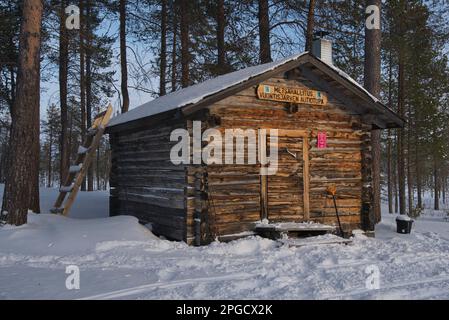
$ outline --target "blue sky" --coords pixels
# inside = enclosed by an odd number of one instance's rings
[[[41,119],[46,119],[46,111],[48,106],[53,103],[59,105],[59,88],[58,65],[46,65],[45,61],[42,65],[44,70],[43,71],[47,76],[48,80],[41,80],[41,97],[40,101]],[[119,89],[121,81],[120,72],[120,52],[118,38],[112,46],[113,58],[111,69],[115,71],[114,82],[114,86]],[[119,28],[117,15],[105,18],[98,31],[98,32],[112,36],[117,36]],[[150,94],[130,88],[129,87],[130,101],[130,107],[133,108],[153,99],[153,98]],[[116,91],[114,95],[110,100],[114,107],[115,108],[120,109],[120,101],[118,93]],[[135,63],[134,55],[132,53],[128,48],[128,65]],[[155,78],[153,79],[153,86],[157,85],[159,79]],[[128,46],[135,47],[135,44],[128,40]],[[147,56],[146,59],[152,59],[152,56]],[[129,85],[133,82],[129,79]]]

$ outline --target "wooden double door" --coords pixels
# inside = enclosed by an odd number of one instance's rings
[[[278,130],[278,135],[277,139],[267,138],[267,150],[270,150],[272,145],[277,145],[278,158],[277,163],[277,170],[272,174],[261,177],[261,195],[262,219],[267,219],[271,222],[282,222],[305,221],[310,219],[309,196],[309,136],[307,131],[301,130]]]

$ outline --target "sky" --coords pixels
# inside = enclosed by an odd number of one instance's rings
[[[49,65],[43,63],[43,69],[48,68],[47,70],[43,70],[46,76],[41,80],[41,97],[40,101],[41,119],[46,119],[46,111],[49,105],[53,103],[59,105],[59,88],[58,65]],[[112,65],[111,69],[115,70],[114,81],[114,86],[119,89],[121,81],[120,66],[120,50],[118,36],[112,47],[113,55]],[[113,16],[106,19],[105,18],[97,32],[113,36],[117,36],[119,28],[118,20],[118,16]],[[130,109],[134,108],[155,98],[149,94],[129,87],[130,103]],[[110,98],[109,102],[113,105],[115,110],[120,110],[120,101],[119,94],[115,91],[114,96]],[[128,65],[131,65],[135,63],[135,58],[130,49],[127,50]],[[143,52],[143,45],[128,42],[128,47],[131,46],[136,51]],[[153,78],[154,87],[159,82],[158,78]],[[147,56],[146,59],[152,59],[152,56]],[[128,79],[130,85],[132,84],[132,80]],[[132,70],[128,70],[129,74]],[[107,105],[103,107],[106,109]]]
[[[46,119],[46,111],[48,106],[52,103],[59,104],[59,87],[58,68],[54,64],[50,66],[44,66],[44,68],[52,68],[43,72],[50,75],[41,81],[41,119]],[[112,15],[104,19],[97,32],[110,35],[117,37],[116,41],[113,45],[113,58],[112,69],[116,71],[114,78],[114,87],[120,90],[120,51],[118,38],[119,23],[117,15]],[[128,67],[129,78],[128,85],[132,87],[133,83],[131,78],[132,72],[131,65],[136,65],[136,60],[133,52],[137,52],[146,63],[155,57],[147,51],[144,43],[140,43],[129,37],[127,45],[133,49],[127,49]],[[129,87],[130,103],[130,110],[154,99],[152,95],[141,91]],[[110,100],[116,110],[120,110],[120,102],[119,95],[116,91],[114,95]],[[157,89],[159,85],[159,79],[151,74],[152,84],[148,87]],[[280,54],[277,49],[272,51],[273,59],[276,60],[283,58],[284,54]],[[58,44],[56,43],[52,45],[57,48]],[[297,51],[296,47],[291,51]]]
[[[42,80],[41,85],[41,97],[40,101],[41,119],[46,119],[46,113],[47,107],[53,103],[59,105],[59,79],[57,73],[52,73],[56,75],[52,77],[48,80]],[[130,109],[131,109],[154,99],[150,94],[130,88],[129,90],[130,100]],[[119,96],[116,91],[114,95],[109,102],[113,105],[115,110],[118,110],[120,107],[120,101]],[[115,67],[116,73],[114,77],[114,83],[117,88],[120,88],[121,77],[120,76],[120,68]],[[115,45],[113,51],[115,57],[113,62],[113,66],[119,66],[119,61],[116,59],[119,55],[119,50]],[[132,55],[128,55],[130,64],[133,60]],[[154,79],[154,83],[157,83],[158,79]],[[104,106],[105,109],[108,106]]]
[[[41,118],[46,120],[46,108],[52,103],[59,104],[59,90],[57,66],[52,64],[48,79],[43,79],[41,83]],[[143,59],[145,63],[154,58],[145,48],[145,44],[129,39],[128,44],[133,50],[128,49],[128,56],[129,73],[131,77],[132,71],[131,66],[137,64],[133,53],[134,51],[140,54],[146,53]],[[129,87],[130,103],[130,109],[134,108],[154,99],[150,94]],[[117,36],[118,32],[118,16],[115,15],[105,18],[98,31],[100,33]],[[120,90],[120,54],[118,38],[113,45],[113,57],[112,69],[116,71],[114,78],[114,87]],[[117,111],[120,109],[120,101],[118,92],[115,92],[114,96],[109,100]],[[153,80],[149,87],[158,88],[159,79],[153,75],[149,77]],[[277,50],[273,50],[274,60],[281,58],[278,54]],[[133,84],[132,79],[128,79],[130,87]],[[445,51],[449,51],[448,47]],[[108,107],[105,104],[104,108]]]

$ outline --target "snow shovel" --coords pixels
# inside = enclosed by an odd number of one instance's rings
[[[342,237],[344,237],[343,229],[342,228],[340,219],[337,206],[336,199],[336,195],[337,189],[335,185],[331,186],[329,186],[326,191],[327,191],[327,194],[332,196],[338,222],[340,235]]]

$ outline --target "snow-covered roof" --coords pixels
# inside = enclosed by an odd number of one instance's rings
[[[334,65],[326,63],[326,62],[317,57],[316,58],[324,63],[338,73],[339,75],[347,80],[367,94],[375,103],[380,102],[380,100],[373,95],[361,85],[354,79],[351,77],[345,72]]]
[[[211,79],[206,81],[180,90],[158,98],[144,104],[133,109],[126,113],[118,115],[111,120],[108,127],[112,127],[165,112],[173,110],[197,103],[209,96],[216,94],[224,90],[243,83],[252,78],[259,76],[276,69],[288,63],[295,61],[308,54],[308,52],[292,55],[281,60],[269,63],[246,68]],[[323,63],[333,70],[337,72],[339,76],[343,77],[361,90],[375,103],[379,103],[378,99],[372,95],[356,81],[347,74],[335,66],[327,63],[320,59],[315,57],[315,58]]]
[[[232,86],[237,85],[254,77],[275,69],[289,62],[293,61],[306,54],[306,53],[296,54],[275,62],[255,66],[246,68],[211,79],[206,81],[180,90],[158,98],[133,109],[126,113],[114,117],[109,123],[109,127],[125,123],[182,107],[199,102],[206,97],[219,92]]]

